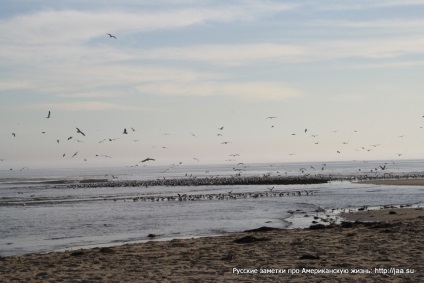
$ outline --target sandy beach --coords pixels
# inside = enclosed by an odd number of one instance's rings
[[[380,221],[376,223],[348,223],[317,229],[307,229],[256,231],[238,233],[215,237],[165,241],[153,241],[142,244],[129,244],[121,246],[19,256],[3,257],[0,262],[0,282],[7,282],[313,282],[424,282],[424,209],[408,209],[388,209],[377,211],[352,213],[349,217],[353,219]]]

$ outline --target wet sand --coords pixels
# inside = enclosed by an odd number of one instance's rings
[[[7,257],[0,259],[0,282],[319,282],[424,282],[424,218],[422,209],[409,209],[395,209],[396,214],[389,213],[392,209],[371,212],[375,221],[386,221],[375,223],[346,223],[342,225],[333,225],[319,229],[278,230],[236,233],[223,236],[169,241],[153,241],[142,244],[131,244],[115,247]],[[319,271],[336,273],[322,274],[306,273]],[[359,212],[352,215],[363,215],[369,212]],[[395,270],[403,274],[392,274]],[[270,273],[260,273],[265,269]]]
[[[413,219],[419,217],[424,217],[424,208],[420,207],[421,208],[392,208],[379,210],[359,211],[355,213],[345,213],[341,214],[342,217],[348,219],[352,221],[379,221],[381,222],[399,220],[404,220]]]
[[[397,185],[416,186],[424,186],[424,179],[398,179],[394,180],[371,180],[361,181],[357,183],[366,184],[385,185]]]

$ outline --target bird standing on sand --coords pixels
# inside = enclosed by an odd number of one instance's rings
[[[124,128],[123,134],[128,134],[126,128]]]
[[[77,133],[79,133],[83,135],[84,137],[85,135],[79,128],[75,128],[77,129]]]
[[[14,133],[11,134],[15,137],[16,137],[16,134]]]
[[[110,38],[115,38],[116,40],[116,36],[113,35],[109,33],[106,34],[109,35]]]

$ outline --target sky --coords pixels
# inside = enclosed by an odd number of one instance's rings
[[[424,158],[424,19],[424,0],[377,0],[337,1],[333,0],[265,1],[194,1],[190,0],[126,1],[30,1],[0,0],[0,170],[43,167],[118,166],[133,166],[148,157],[156,160],[139,164],[157,165],[182,164],[300,162],[342,160],[391,160]],[[78,127],[85,135],[77,133]]]

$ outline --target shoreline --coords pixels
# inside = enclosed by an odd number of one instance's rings
[[[354,182],[355,183],[364,184],[383,185],[392,185],[411,186],[424,186],[424,179],[420,178],[412,179],[409,178],[405,179],[392,179],[388,180],[384,179],[378,180],[369,180]]]
[[[21,281],[30,282],[67,282],[79,280],[94,282],[158,282],[217,281],[234,282],[245,281],[260,282],[277,280],[295,282],[327,280],[345,280],[354,278],[363,282],[399,282],[407,280],[418,282],[424,280],[424,243],[421,238],[424,232],[424,208],[390,208],[373,211],[362,211],[349,214],[351,216],[374,213],[373,221],[378,220],[383,222],[371,223],[349,222],[349,225],[331,225],[318,229],[260,229],[218,236],[164,241],[151,241],[146,243],[48,253],[5,257],[0,258],[0,281],[5,282]],[[339,274],[312,274],[322,269],[343,271]],[[395,275],[390,270],[404,273]],[[400,219],[395,218],[404,215],[409,217]],[[241,273],[248,270],[255,273]],[[259,273],[267,269],[269,273]],[[354,275],[352,269],[358,269]],[[396,214],[388,213],[396,210]]]
[[[391,207],[393,208],[388,208],[373,210],[369,210],[359,211],[352,213],[341,213],[340,216],[350,221],[357,221],[361,222],[368,221],[383,222],[413,219],[419,217],[424,217],[424,207],[413,207],[415,208],[407,207],[401,208]]]

